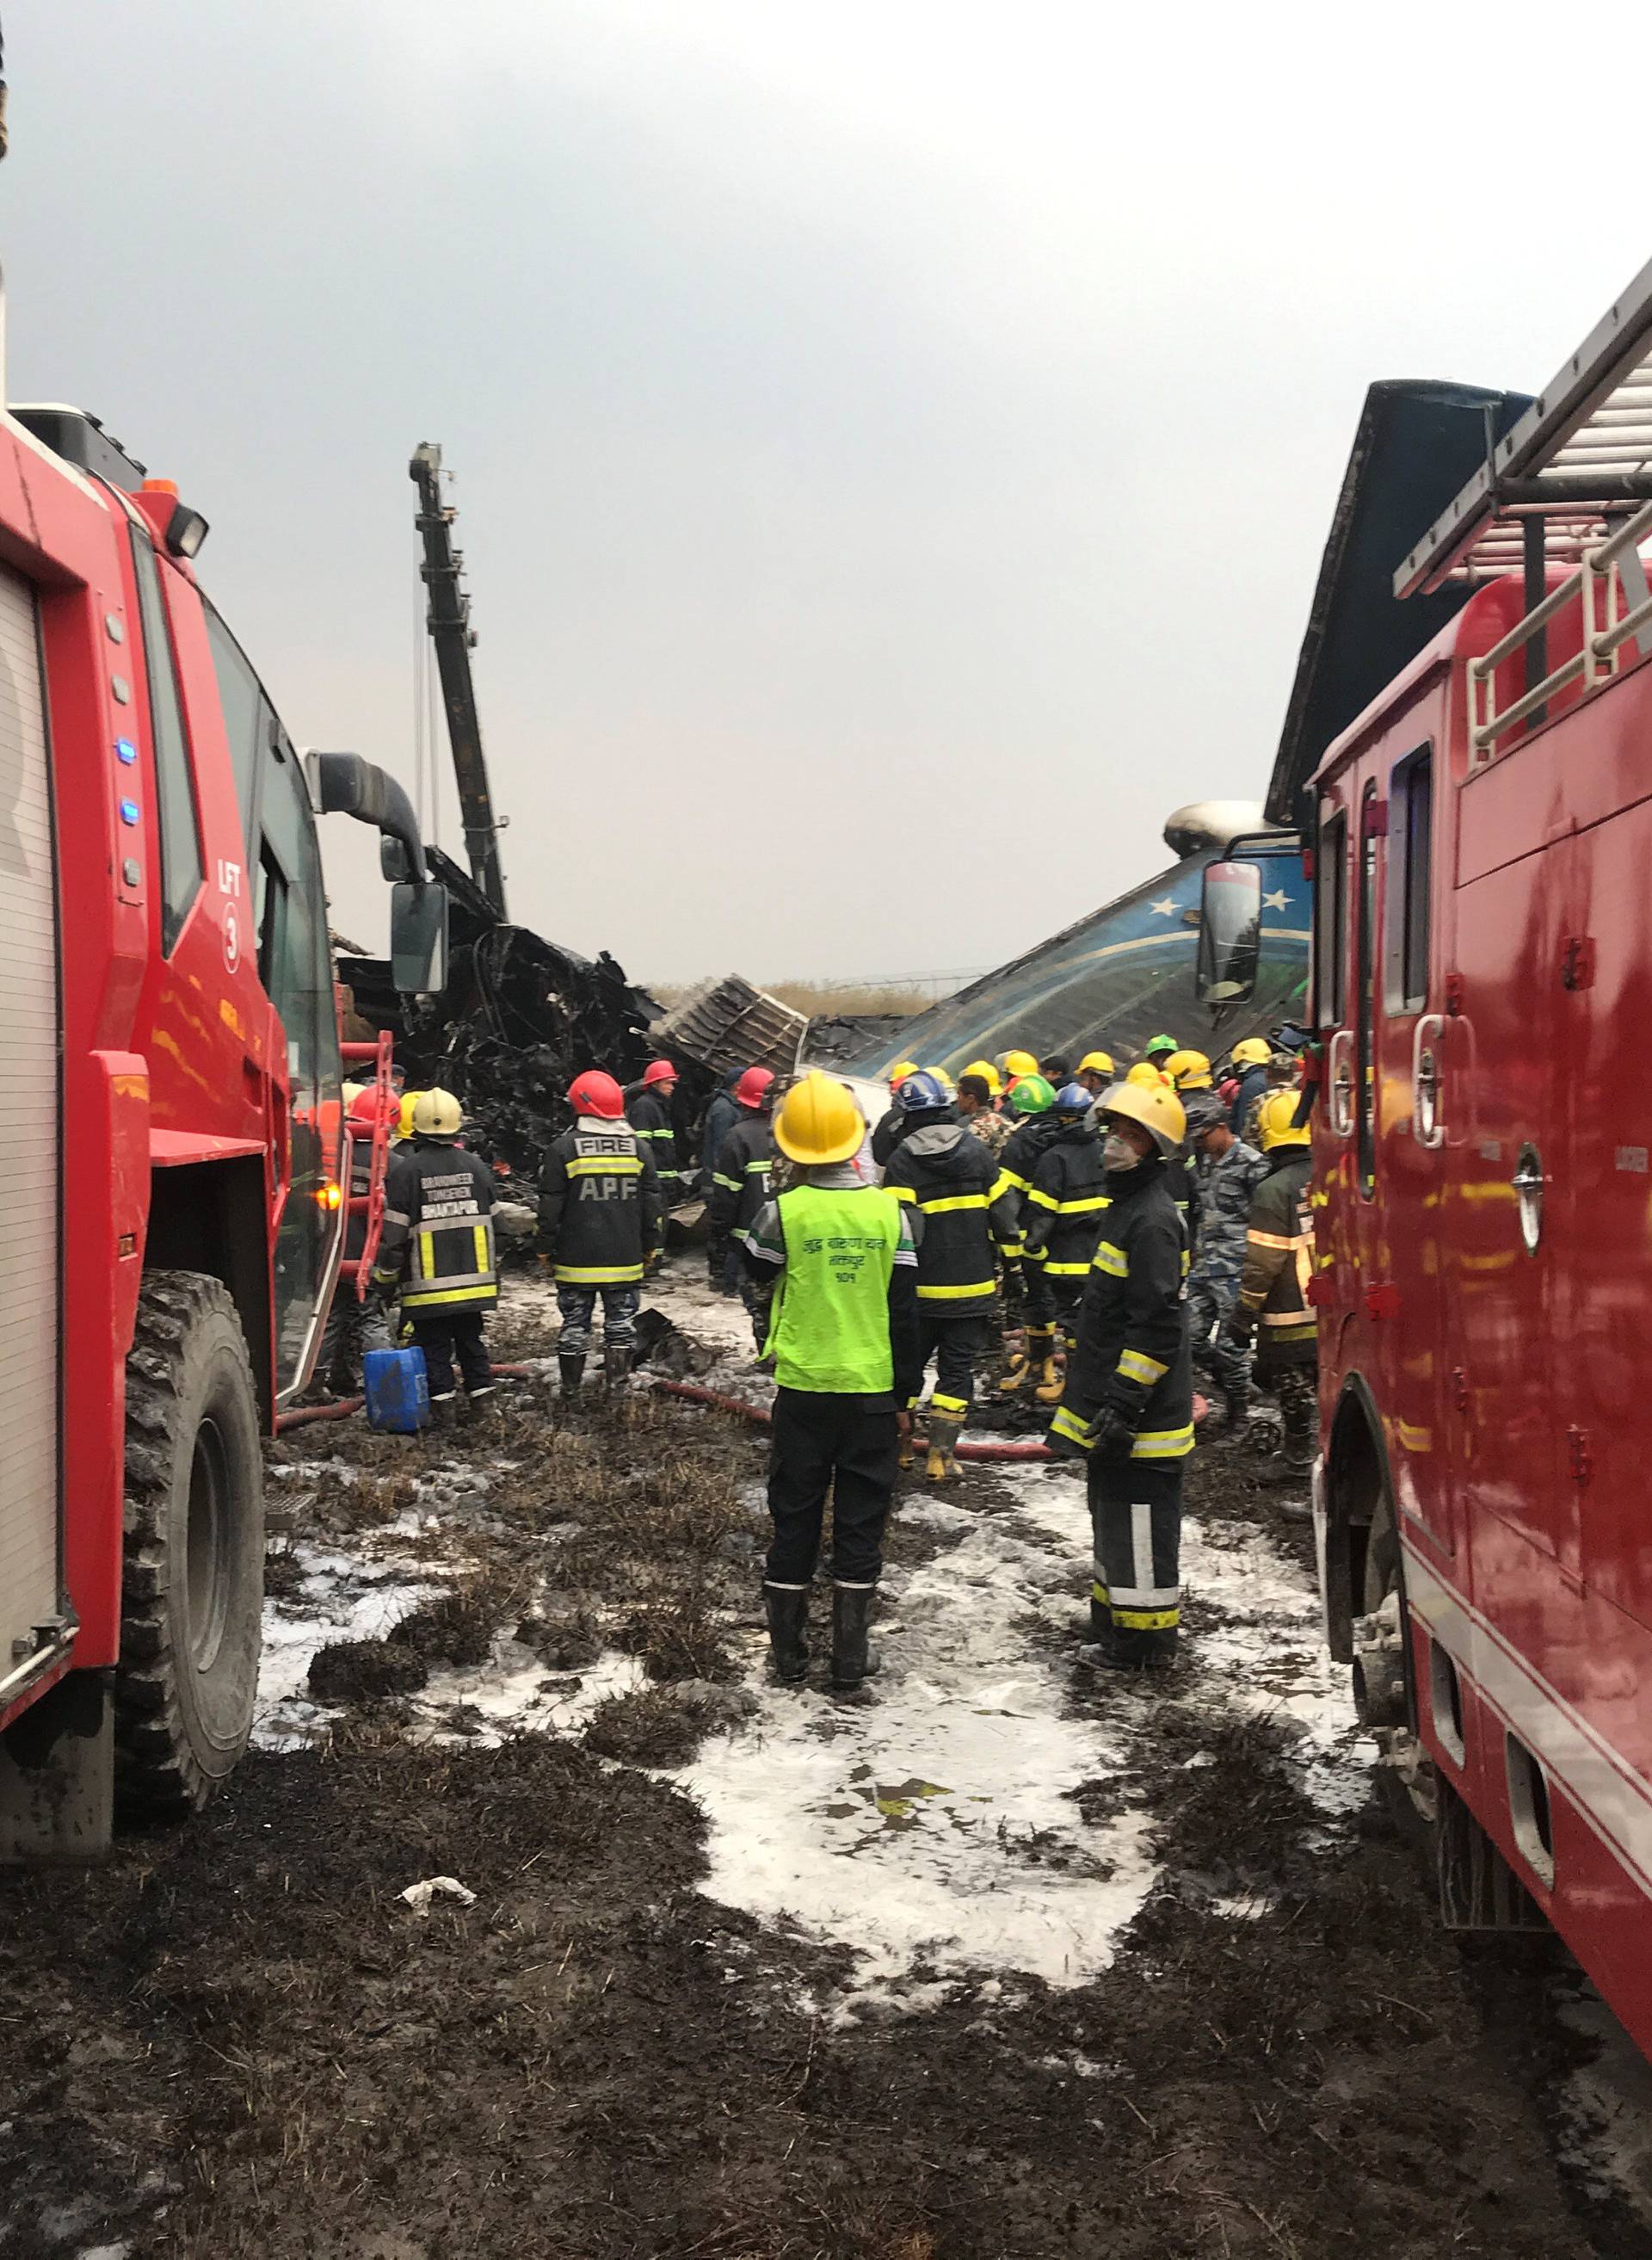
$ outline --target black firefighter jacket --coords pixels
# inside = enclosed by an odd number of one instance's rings
[[[415,1135],[397,1146],[389,1159],[383,1231],[374,1273],[375,1284],[389,1288],[400,1282],[402,1310],[407,1317],[485,1309],[498,1299],[492,1214],[494,1178],[483,1161],[451,1141]]]
[[[1023,1205],[1026,1261],[1042,1265],[1045,1277],[1055,1285],[1085,1280],[1090,1271],[1108,1204],[1101,1138],[1086,1119],[1057,1130],[1039,1157]]]
[[[1088,1450],[1092,1446],[1094,1417],[1105,1406],[1119,1414],[1134,1434],[1131,1458],[1170,1463],[1189,1454],[1193,1445],[1191,1357],[1182,1294],[1187,1256],[1184,1225],[1168,1184],[1165,1163],[1146,1159],[1134,1169],[1108,1172],[1105,1184],[1109,1202],[1079,1315],[1076,1348],[1069,1354],[1064,1398],[1050,1431]]]
[[[1246,1250],[1235,1317],[1258,1326],[1257,1362],[1260,1371],[1285,1365],[1312,1365],[1317,1359],[1317,1320],[1305,1296],[1313,1269],[1314,1238],[1307,1195],[1312,1157],[1305,1145],[1276,1147],[1252,1197]]]
[[[708,1210],[711,1241],[713,1248],[726,1248],[732,1238],[744,1243],[770,1195],[770,1174],[776,1159],[770,1116],[742,1110],[737,1124],[723,1141],[715,1161]]]
[[[551,1147],[541,1171],[537,1248],[550,1259],[557,1284],[590,1288],[640,1283],[646,1264],[661,1246],[662,1212],[659,1184],[652,1157],[627,1124],[583,1117]]]
[[[1005,1144],[998,1159],[998,1172],[994,1187],[995,1200],[1009,1195],[1012,1228],[1005,1243],[1005,1255],[1016,1259],[1023,1255],[1027,1197],[1040,1160],[1059,1128],[1055,1117],[1048,1113],[1022,1119]]]
[[[957,1121],[927,1122],[908,1131],[890,1158],[883,1187],[922,1219],[918,1232],[918,1296],[920,1310],[933,1315],[980,1316],[992,1309],[996,1286],[994,1241],[1006,1241],[1017,1228],[1011,1198],[998,1191],[998,1165],[985,1146]]]
[[[626,1120],[654,1162],[662,1202],[667,1208],[679,1203],[684,1195],[683,1174],[678,1162],[671,1103],[661,1098],[653,1087],[634,1086],[626,1091]]]

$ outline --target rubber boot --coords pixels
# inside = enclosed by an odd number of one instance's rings
[[[963,1413],[937,1409],[932,1403],[927,1416],[928,1453],[925,1471],[926,1480],[943,1481],[956,1477],[959,1472],[955,1454],[955,1445],[964,1420]]]
[[[586,1363],[586,1355],[584,1351],[559,1353],[558,1362],[561,1384],[561,1404],[565,1412],[576,1409],[579,1404]]]
[[[1025,1338],[1025,1352],[1012,1355],[1008,1367],[997,1384],[1001,1394],[1013,1394],[1023,1389],[1032,1381],[1046,1377],[1045,1370],[1053,1361],[1055,1331],[1053,1326],[1027,1327]]]
[[[1225,1391],[1224,1432],[1233,1437],[1242,1437],[1248,1423],[1250,1402],[1250,1391],[1248,1384],[1234,1387],[1230,1387]]]
[[[631,1372],[633,1355],[633,1344],[604,1344],[604,1386],[611,1396],[621,1393],[626,1380]]]
[[[776,1677],[783,1684],[795,1684],[806,1675],[808,1655],[805,1634],[807,1615],[808,1592],[764,1584],[763,1595],[770,1642],[771,1657]]]
[[[833,1591],[832,1677],[834,1691],[851,1692],[879,1670],[879,1658],[869,1644],[868,1630],[875,1588],[837,1584]]]
[[[1109,1604],[1098,1599],[1092,1591],[1090,1605],[1090,1641],[1080,1648],[1077,1658],[1081,1665],[1092,1670],[1112,1668],[1117,1662],[1119,1644],[1117,1629]]]
[[[1052,1347],[1051,1352],[1044,1358],[1034,1393],[1037,1401],[1041,1405],[1053,1407],[1061,1402],[1064,1392],[1066,1373],[1065,1365],[1056,1358]]]

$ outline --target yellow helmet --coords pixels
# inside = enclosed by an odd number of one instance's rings
[[[1100,1074],[1112,1078],[1116,1073],[1114,1062],[1111,1055],[1104,1050],[1097,1049],[1087,1053],[1080,1062],[1076,1072],[1081,1075],[1088,1072]]]
[[[1311,1142],[1311,1130],[1307,1124],[1298,1125],[1294,1120],[1302,1093],[1296,1088],[1285,1087],[1270,1091],[1262,1101],[1257,1111],[1258,1130],[1262,1149],[1266,1152],[1283,1145],[1305,1145]]]
[[[1210,1089],[1212,1084],[1210,1061],[1207,1055],[1194,1049],[1182,1049],[1169,1056],[1163,1062],[1163,1068],[1178,1091]]]
[[[892,1091],[907,1077],[919,1071],[919,1063],[910,1060],[903,1060],[893,1066],[889,1073],[888,1081]]]
[[[458,1136],[462,1123],[462,1112],[459,1102],[454,1095],[440,1087],[418,1093],[412,1111],[412,1129],[416,1135],[448,1138]]]
[[[1185,1112],[1179,1098],[1162,1076],[1152,1085],[1133,1075],[1102,1093],[1098,1102],[1103,1116],[1119,1115],[1147,1129],[1162,1155],[1168,1160],[1178,1152],[1186,1134]]]
[[[1169,1078],[1149,1062],[1144,1060],[1135,1062],[1126,1072],[1125,1082],[1129,1084],[1146,1089],[1162,1089],[1169,1087]]]
[[[990,1095],[997,1098],[1002,1089],[1002,1083],[997,1069],[990,1061],[983,1059],[971,1062],[962,1072],[966,1076],[977,1077],[986,1084]]]
[[[924,1070],[935,1078],[948,1093],[955,1095],[956,1086],[953,1080],[944,1069],[933,1066]]]
[[[1249,1037],[1241,1040],[1232,1047],[1231,1057],[1235,1066],[1265,1065],[1271,1055],[1271,1048],[1266,1040],[1259,1037]]]
[[[815,1069],[790,1086],[773,1122],[774,1141],[787,1157],[802,1164],[826,1165],[847,1161],[858,1152],[865,1134],[865,1122],[853,1098],[841,1084]]]
[[[414,1090],[407,1090],[402,1094],[399,1103],[396,1129],[397,1138],[404,1139],[412,1135],[414,1125],[414,1112],[421,1093]]]
[[[1005,1070],[1006,1076],[1014,1077],[1036,1074],[1040,1071],[1038,1059],[1026,1050],[1011,1050],[1005,1056]]]

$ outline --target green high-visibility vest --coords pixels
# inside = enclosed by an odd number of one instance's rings
[[[778,1197],[786,1265],[776,1297],[766,1352],[776,1356],[776,1380],[782,1388],[833,1394],[887,1393],[894,1384],[888,1311],[889,1285],[902,1234],[901,1210],[894,1197],[875,1187],[833,1190],[805,1184]]]

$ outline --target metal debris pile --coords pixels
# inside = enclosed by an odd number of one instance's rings
[[[352,993],[355,1011],[372,1028],[393,1031],[397,1060],[412,1088],[439,1084],[460,1096],[473,1129],[466,1141],[485,1157],[536,1180],[545,1151],[572,1119],[564,1097],[570,1080],[583,1069],[598,1065],[625,1082],[638,1076],[655,1049],[648,1032],[661,1008],[605,951],[593,962],[547,941],[530,929],[502,923],[478,889],[451,860],[434,848],[427,850],[433,874],[448,889],[451,908],[448,981],[444,992],[426,998],[403,998],[393,990],[386,961],[340,955],[338,975]],[[685,1060],[681,1105],[686,1118],[696,1112],[712,1079]]]

